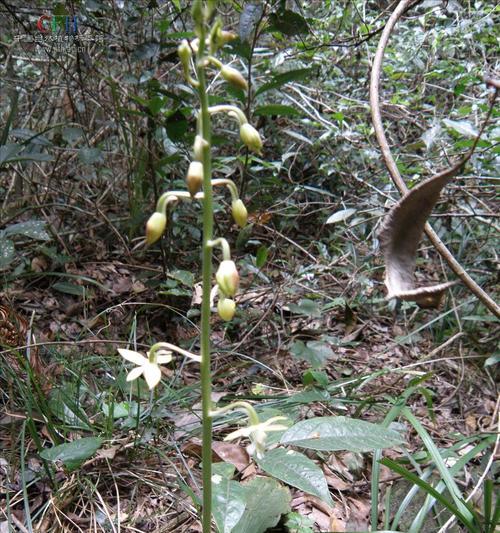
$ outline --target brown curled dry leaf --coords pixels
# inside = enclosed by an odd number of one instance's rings
[[[416,288],[414,274],[416,263],[416,253],[428,218],[439,197],[441,191],[453,176],[439,174],[424,181],[412,189],[398,202],[391,208],[385,220],[379,236],[381,248],[384,254],[386,271],[385,282],[388,291],[387,299],[398,298],[408,301],[414,301],[421,307],[438,307],[446,289],[457,282],[448,282],[425,287]]]

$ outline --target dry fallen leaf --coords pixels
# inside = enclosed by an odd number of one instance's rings
[[[435,307],[439,306],[445,290],[456,282],[449,282],[425,287],[415,288],[414,272],[416,263],[416,252],[428,218],[439,197],[441,190],[452,177],[446,174],[439,174],[424,181],[415,187],[391,208],[385,220],[379,237],[385,260],[386,272],[385,283],[388,291],[387,299],[398,298],[408,301],[415,301],[420,307]]]

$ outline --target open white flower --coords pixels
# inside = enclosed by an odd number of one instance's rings
[[[265,450],[265,443],[267,436],[267,432],[274,431],[282,431],[288,429],[288,426],[281,424],[275,424],[274,422],[281,420],[286,420],[287,418],[283,416],[276,416],[270,418],[266,421],[244,427],[230,433],[224,439],[225,441],[232,440],[242,437],[248,437],[251,442],[247,448],[248,455],[256,455],[259,460],[263,457]]]
[[[157,386],[161,379],[161,370],[159,365],[169,363],[172,359],[172,352],[165,350],[159,350],[155,352],[153,361],[139,353],[138,352],[126,349],[118,349],[118,351],[123,358],[137,365],[137,367],[131,370],[128,374],[126,380],[128,381],[132,381],[143,375],[149,388],[152,389]]]

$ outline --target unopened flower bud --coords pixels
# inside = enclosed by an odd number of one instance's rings
[[[247,91],[248,90],[248,86],[247,82],[241,73],[237,70],[227,65],[223,65],[220,71],[223,78],[234,87]]]
[[[240,135],[241,139],[246,146],[251,150],[257,153],[260,153],[263,145],[262,140],[257,130],[253,126],[247,123],[241,125],[240,130]]]
[[[183,65],[189,65],[189,62],[192,54],[191,49],[187,41],[187,40],[184,39],[178,47],[178,54],[180,58]]]
[[[234,220],[238,226],[242,228],[246,226],[248,217],[248,213],[246,207],[241,199],[237,199],[232,202],[232,215]]]
[[[229,42],[237,38],[237,35],[233,32],[224,30],[220,30],[217,35],[218,41],[224,44]]]
[[[230,321],[234,317],[236,309],[236,305],[234,300],[227,298],[221,298],[218,302],[217,308],[219,316],[225,321]]]
[[[223,260],[220,264],[216,274],[216,278],[219,288],[225,296],[234,296],[238,290],[239,282],[239,275],[235,265],[234,261],[230,260]]]
[[[146,227],[146,243],[151,244],[157,241],[162,235],[166,227],[167,221],[166,215],[160,212],[154,212],[150,217],[147,222]]]
[[[203,159],[203,151],[206,146],[208,146],[208,144],[203,138],[201,135],[197,135],[196,134],[195,139],[193,146],[193,150],[194,156],[197,161],[202,161]]]
[[[203,181],[203,163],[196,161],[190,162],[190,164],[186,178],[187,187],[192,197],[201,189]]]
[[[191,10],[191,14],[192,18],[196,25],[200,26],[203,24],[204,20],[204,15],[203,4],[202,0],[194,0],[192,4]]]

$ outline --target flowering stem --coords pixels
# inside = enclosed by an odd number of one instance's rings
[[[248,123],[248,121],[245,115],[242,110],[233,105],[216,105],[208,108],[209,114],[214,114],[224,112],[238,120],[240,125]]]
[[[223,260],[230,260],[231,258],[231,254],[229,244],[225,238],[220,238],[207,242],[207,245],[213,248],[216,246],[220,246],[222,250],[223,256]]]
[[[224,178],[219,178],[217,179],[213,179],[212,182],[212,186],[214,187],[222,185],[226,186],[229,190],[231,194],[231,197],[233,201],[238,199],[239,197],[237,188],[235,184],[232,180]]]
[[[212,433],[211,402],[210,326],[210,307],[212,247],[208,243],[212,240],[213,232],[213,198],[211,178],[211,126],[204,66],[206,30],[204,24],[200,24],[198,28],[199,46],[196,56],[196,67],[198,83],[197,87],[200,103],[200,110],[199,119],[201,136],[206,141],[202,148],[203,178],[203,243],[202,266],[202,288],[201,327],[201,385],[202,407],[202,462],[203,496],[202,525],[203,533],[211,533],[211,506],[212,492],[211,488],[212,466]]]
[[[199,362],[201,362],[200,356],[194,354],[177,346],[170,343],[164,342],[159,342],[155,344],[150,348],[150,355],[154,356],[158,350],[163,350],[172,351],[183,355],[189,359]]]
[[[250,403],[243,401],[236,401],[227,405],[216,410],[211,412],[211,417],[219,416],[233,410],[244,412],[248,416],[250,425],[259,425],[259,418],[256,411]]]

